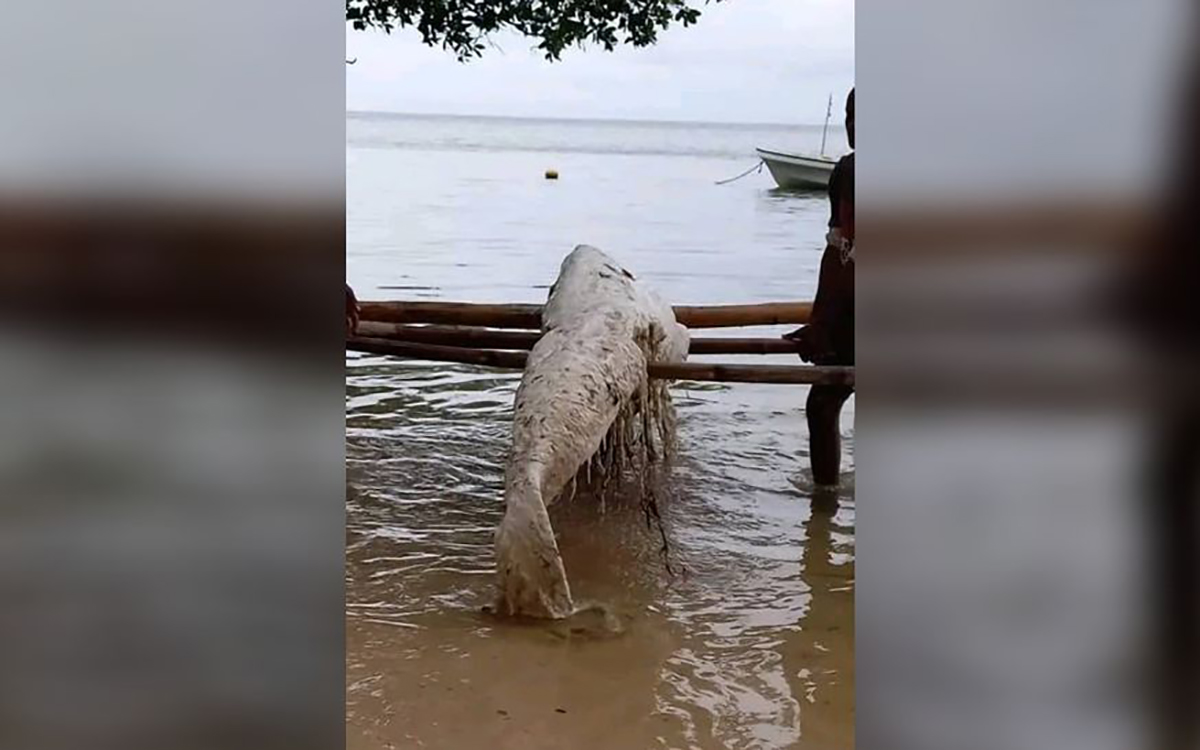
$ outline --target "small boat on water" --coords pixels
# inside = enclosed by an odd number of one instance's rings
[[[759,148],[757,153],[768,168],[779,187],[794,189],[827,189],[837,160],[823,156],[807,156],[777,152]]]
[[[827,113],[823,130],[820,155],[812,156],[780,152],[757,148],[758,155],[767,166],[779,187],[793,189],[827,189],[837,160],[825,155],[829,125],[832,114],[833,99],[831,94],[828,102]]]

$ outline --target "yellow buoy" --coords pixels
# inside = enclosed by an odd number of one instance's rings
[[[557,170],[551,169],[546,171],[545,178],[549,180],[556,180],[559,178],[559,174]]]

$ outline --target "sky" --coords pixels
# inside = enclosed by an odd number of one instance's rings
[[[705,6],[698,26],[674,27],[660,35],[658,45],[644,49],[620,48],[610,53],[600,48],[568,49],[560,62],[548,63],[534,47],[536,43],[514,34],[497,34],[483,58],[459,64],[450,52],[423,46],[417,33],[407,29],[389,36],[379,32],[358,32],[347,27],[347,57],[358,61],[346,67],[347,109],[353,111],[723,122],[820,124],[824,121],[828,96],[834,94],[835,112],[854,81],[854,0],[730,0]]]

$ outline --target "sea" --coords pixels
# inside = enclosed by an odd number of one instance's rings
[[[346,602],[348,748],[837,748],[854,746],[854,399],[843,414],[843,489],[832,495],[815,493],[808,468],[803,386],[682,382],[672,389],[678,416],[678,451],[652,479],[668,547],[643,515],[636,482],[603,500],[583,491],[553,507],[552,516],[574,596],[605,616],[558,623],[500,620],[485,611],[494,596],[493,532],[502,515],[503,470],[518,372],[347,354]],[[600,247],[674,304],[726,304],[813,299],[829,205],[824,193],[778,190],[753,149],[818,152],[824,135],[822,125],[647,122],[347,113],[347,279],[362,300],[432,300],[535,303],[544,301],[562,260],[579,243]],[[702,361],[800,363],[794,356],[698,357]],[[829,129],[826,151],[837,156],[848,149],[842,128]],[[779,336],[787,326],[705,334]]]

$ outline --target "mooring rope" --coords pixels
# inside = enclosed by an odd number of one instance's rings
[[[749,169],[735,177],[729,179],[716,182],[715,184],[719,186],[732,183],[745,177],[755,172],[760,172],[766,163],[760,159],[757,164],[753,166]]]

